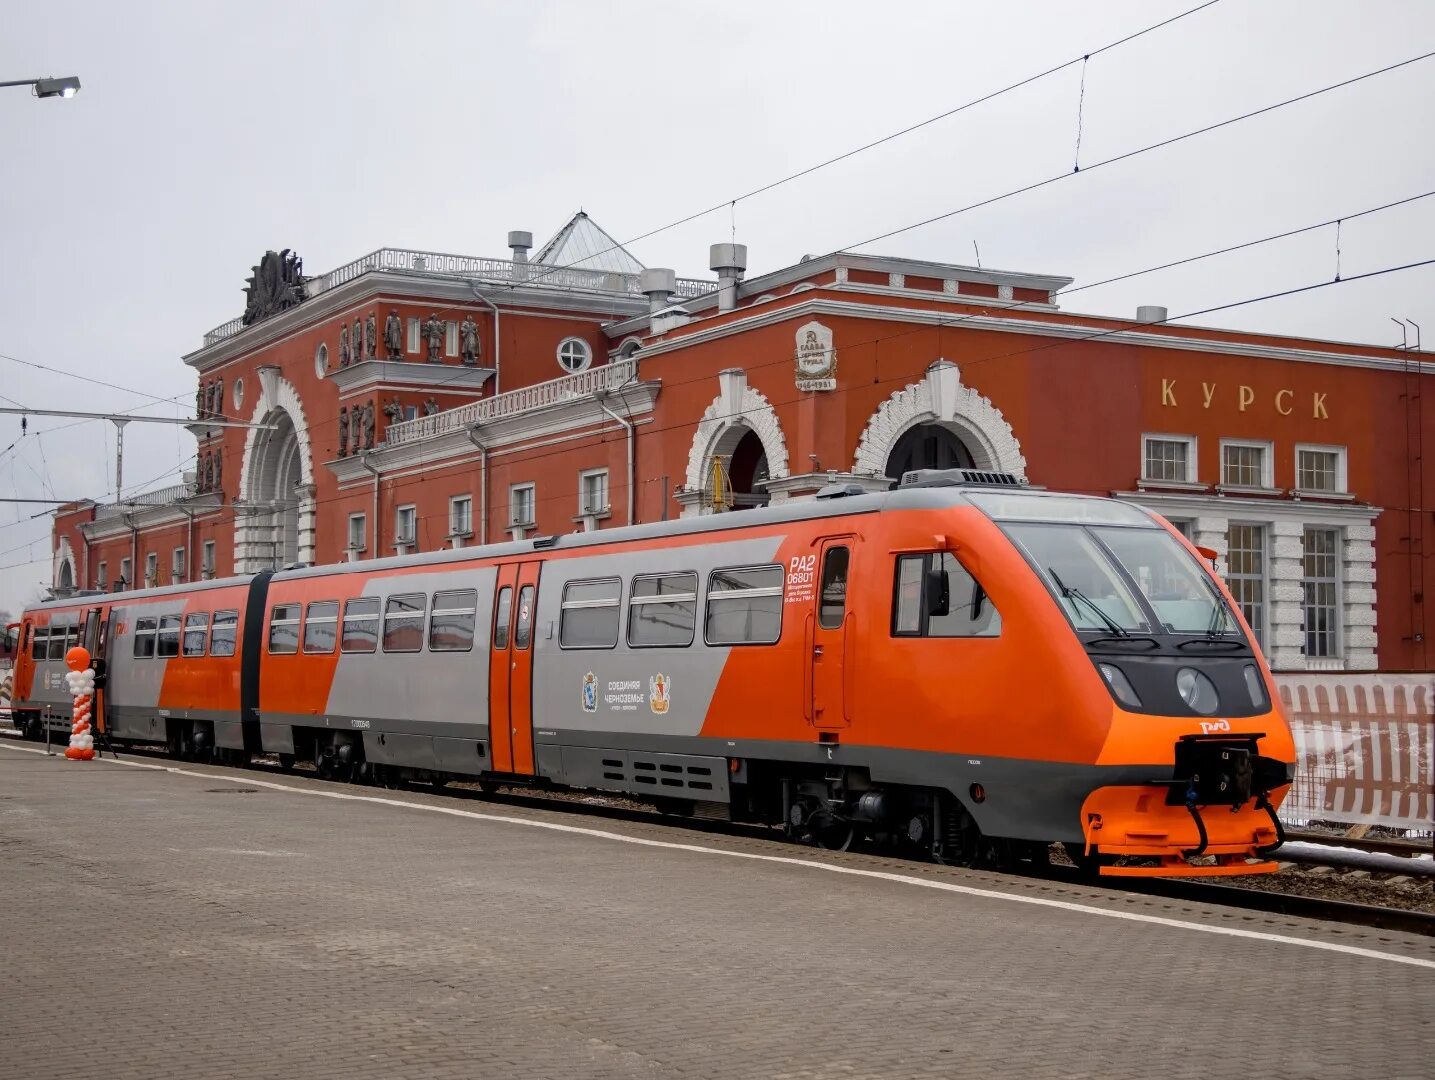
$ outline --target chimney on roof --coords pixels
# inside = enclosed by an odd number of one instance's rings
[[[676,291],[676,276],[674,270],[665,268],[651,268],[640,271],[640,289],[649,299],[650,313],[655,313],[668,306],[670,298]]]
[[[743,278],[747,262],[747,248],[745,244],[727,243],[711,244],[710,251],[710,269],[719,274],[718,311],[723,312],[734,310],[736,303],[738,285]]]
[[[509,231],[508,236],[508,245],[512,251],[512,276],[514,280],[526,280],[527,276],[528,252],[533,245],[533,237],[530,231]]]
[[[1136,321],[1140,323],[1164,323],[1168,317],[1168,310],[1165,306],[1142,305],[1137,308]]]

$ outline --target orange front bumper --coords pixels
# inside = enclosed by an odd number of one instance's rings
[[[1120,857],[1155,858],[1155,864],[1126,866],[1101,865],[1100,874],[1110,876],[1232,876],[1275,872],[1277,865],[1265,858],[1261,849],[1277,842],[1277,833],[1271,818],[1253,799],[1238,807],[1216,806],[1199,808],[1207,835],[1203,856],[1215,856],[1213,863],[1192,863],[1184,854],[1199,847],[1201,838],[1197,824],[1185,806],[1166,804],[1166,787],[1153,785],[1100,788],[1089,796],[1081,809],[1086,854],[1099,853],[1103,862]],[[1271,804],[1279,806],[1287,788],[1272,792]]]

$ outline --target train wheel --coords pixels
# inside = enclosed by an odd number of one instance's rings
[[[931,847],[931,857],[939,864],[951,866],[974,867],[982,864],[987,845],[977,825],[960,802],[948,795],[939,795],[934,810],[935,825]]]
[[[829,815],[821,815],[811,822],[811,842],[816,846],[827,850],[844,851],[850,847],[856,835],[856,826],[851,822],[838,819]]]
[[[292,770],[296,762],[296,758],[294,754],[287,754],[281,753],[277,755],[281,770],[288,772]]]

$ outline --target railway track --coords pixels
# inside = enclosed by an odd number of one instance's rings
[[[1279,891],[1270,887],[1267,877],[1254,877],[1244,884],[1216,884],[1201,880],[1152,878],[1090,879],[1073,867],[1055,864],[1014,873],[1072,884],[1170,899],[1435,937],[1435,913],[1345,901],[1307,893]],[[472,799],[489,805],[564,812],[614,820],[641,822],[665,821],[692,831],[756,840],[786,850],[792,846],[771,827],[759,825],[665,815],[655,809],[627,799],[584,793],[481,789],[477,783],[453,783],[440,787],[420,782],[403,785],[411,790],[440,793],[456,799]],[[312,767],[302,764],[286,771],[276,761],[260,759],[248,768],[278,776],[295,773],[318,778]],[[175,760],[159,749],[129,748],[125,752],[133,756],[171,763]],[[892,849],[873,845],[854,845],[853,853],[893,858]]]

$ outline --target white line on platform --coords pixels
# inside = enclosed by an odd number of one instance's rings
[[[301,795],[375,804],[547,830],[656,848],[787,865],[994,900],[999,900],[1133,922],[1288,945],[1408,965],[1435,970],[1435,961],[1347,945],[1237,928],[1203,924],[1052,899],[1022,895],[893,873],[827,864],[798,858],[724,850],[698,845],[631,836],[588,827],[528,819],[376,796],[295,786],[256,779],[249,773],[234,776],[189,770],[179,767],[97,757],[95,761],[209,780],[218,780]],[[43,755],[43,749],[14,746],[0,740],[0,748]]]

